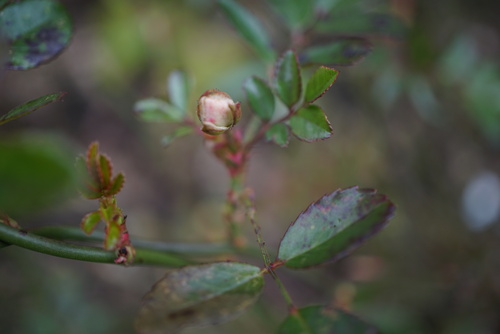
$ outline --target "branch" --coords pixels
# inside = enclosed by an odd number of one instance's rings
[[[42,253],[59,257],[90,262],[107,263],[113,264],[116,257],[115,251],[107,251],[96,247],[82,246],[72,244],[43,237],[30,232],[13,228],[4,224],[0,224],[0,243],[5,244],[10,244]],[[135,264],[148,265],[157,265],[169,267],[177,267],[193,263],[192,261],[183,258],[177,255],[148,249],[136,248]]]

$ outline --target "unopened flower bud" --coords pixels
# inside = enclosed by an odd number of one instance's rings
[[[235,103],[227,93],[214,89],[209,89],[200,98],[198,102],[197,111],[198,116],[203,126],[202,131],[211,135],[217,135],[226,132],[238,122],[241,116],[241,112],[240,103]]]

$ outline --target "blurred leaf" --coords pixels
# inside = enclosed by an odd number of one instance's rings
[[[189,78],[185,72],[178,70],[172,72],[169,76],[167,80],[167,89],[171,103],[181,111],[185,114],[187,110],[187,106],[190,90],[190,82]]]
[[[299,309],[290,314],[280,326],[278,332],[280,334],[331,334],[335,333],[342,334],[374,334],[378,333],[377,329],[351,314],[339,309],[321,306],[310,306]]]
[[[238,315],[255,302],[263,287],[264,281],[260,269],[252,265],[234,262],[220,262],[186,267],[169,271],[162,279],[155,284],[150,292],[145,296],[135,324],[139,333],[144,334],[167,333],[175,333],[184,327],[193,326],[200,326],[223,322]]]
[[[161,143],[163,147],[168,147],[174,141],[179,138],[186,136],[193,133],[193,128],[189,126],[183,126],[174,130],[174,132],[162,138]]]
[[[287,147],[289,142],[290,132],[288,126],[282,123],[278,123],[273,125],[266,131],[266,139],[272,141],[281,147]]]
[[[30,215],[66,199],[74,192],[74,169],[73,164],[74,152],[66,146],[68,138],[39,134],[32,134],[20,137],[4,138],[0,143],[0,210],[4,211],[15,217]]]
[[[333,131],[330,124],[327,119],[326,116],[321,108],[315,105],[310,105],[301,109],[290,118],[290,126],[293,134],[297,136],[301,140],[309,142],[312,142],[329,138]]]
[[[399,18],[393,15],[385,13],[336,13],[330,16],[327,20],[322,20],[315,26],[315,30],[325,33],[354,34],[378,35],[391,37],[399,39],[404,37],[408,29],[405,23]]]
[[[151,122],[177,122],[182,121],[184,116],[184,112],[174,106],[170,104],[165,101],[155,98],[149,98],[135,102],[134,110],[142,121]]]
[[[277,13],[283,16],[289,27],[293,29],[306,26],[311,23],[314,17],[313,5],[313,1],[309,0],[296,0],[292,1],[286,0],[269,0],[270,3]]]
[[[301,76],[299,64],[295,52],[291,50],[287,50],[279,60],[277,64],[276,75],[276,90],[278,95],[285,104],[289,107],[293,106],[300,98],[302,88],[301,81]]]
[[[37,110],[38,109],[53,102],[58,101],[63,97],[66,93],[59,92],[61,93],[56,93],[43,96],[18,106],[11,110],[6,114],[0,117],[0,125],[26,115]]]
[[[10,42],[10,60],[6,65],[8,69],[15,70],[26,70],[40,65],[45,62],[49,61],[62,52],[69,42],[71,37],[72,32],[71,21],[63,5],[54,1],[39,0],[35,1],[28,1],[16,2],[9,5],[2,9],[0,13],[0,31],[5,38]]]
[[[90,199],[97,199],[102,195],[98,186],[94,179],[89,175],[89,172],[87,167],[87,163],[83,156],[77,156],[75,166],[76,167],[78,180],[78,190],[85,198]]]
[[[227,18],[243,37],[265,61],[273,61],[275,56],[273,51],[270,46],[271,45],[269,37],[267,33],[263,28],[260,22],[250,13],[244,8],[232,0],[217,0]]]
[[[262,120],[269,121],[273,116],[275,105],[274,95],[271,89],[268,85],[263,79],[253,76],[244,81],[243,88],[247,96],[248,101],[251,108],[255,114],[259,116]]]
[[[332,262],[345,256],[360,245],[367,239],[381,230],[393,215],[395,208],[385,195],[377,194],[375,190],[353,187],[336,191],[323,197],[308,207],[288,229],[280,244],[278,256],[279,260],[285,261],[285,265],[292,268],[302,268],[317,265],[327,261]]]
[[[371,52],[372,46],[368,40],[361,38],[356,38],[346,38],[338,39],[327,44],[308,47],[304,52],[300,54],[300,62],[304,65],[309,64],[332,65],[352,65],[365,57]]]
[[[305,101],[309,103],[313,102],[324,94],[333,84],[337,78],[338,74],[337,70],[323,66],[319,67],[307,82],[305,97]]]
[[[124,186],[125,178],[123,174],[124,173],[118,173],[114,178],[112,182],[108,191],[107,192],[107,196],[112,196],[118,194]]]
[[[91,234],[97,225],[101,220],[101,216],[98,210],[85,215],[81,222],[81,229],[87,234]]]

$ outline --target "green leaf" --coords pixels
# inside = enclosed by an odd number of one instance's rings
[[[119,216],[115,219],[108,219],[108,223],[106,227],[106,234],[104,244],[104,248],[107,250],[112,250],[116,249],[119,242],[120,242],[121,236],[121,231],[118,220]]]
[[[118,173],[113,179],[113,180],[109,189],[106,194],[108,196],[112,196],[117,194],[120,192],[124,185],[125,179],[124,175],[122,173]]]
[[[319,23],[315,26],[315,30],[326,33],[351,34],[377,35],[385,37],[385,36],[400,39],[404,37],[408,29],[405,23],[397,17],[386,13],[351,13],[337,12],[326,20],[319,21]]]
[[[310,105],[301,109],[290,118],[290,126],[293,134],[303,141],[312,142],[329,138],[333,131],[330,124],[327,119],[326,116],[321,108],[315,105]]]
[[[90,235],[101,220],[101,216],[99,212],[100,211],[94,211],[84,216],[84,217],[81,222],[81,228],[86,234]]]
[[[167,80],[167,89],[169,97],[171,104],[184,114],[185,114],[187,110],[187,106],[190,90],[190,81],[186,73],[180,70],[172,71]]]
[[[238,315],[254,303],[262,290],[264,282],[261,271],[258,267],[248,264],[233,262],[220,262],[186,267],[169,271],[162,279],[155,284],[150,292],[145,296],[135,323],[136,328],[140,334],[167,333],[175,333],[185,327],[209,325],[226,321]]]
[[[0,31],[10,44],[10,59],[6,66],[12,70],[26,70],[40,65],[52,59],[64,50],[71,38],[72,30],[70,18],[63,5],[55,1],[39,0],[34,1],[28,1],[16,2],[9,5],[2,9],[0,13]]]
[[[371,52],[372,46],[368,40],[361,38],[341,38],[343,39],[338,39],[327,44],[314,46],[307,48],[300,56],[300,62],[304,65],[314,64],[327,65],[352,65],[365,57]]]
[[[289,143],[290,132],[288,126],[282,123],[277,123],[273,125],[266,131],[266,139],[272,141],[282,148],[287,147]]]
[[[291,1],[287,0],[269,0],[270,3],[277,13],[283,17],[287,23],[290,28],[295,29],[302,27],[305,27],[313,21],[314,15],[313,1],[309,0],[295,0]]]
[[[287,50],[278,62],[276,72],[276,90],[279,97],[289,108],[299,101],[302,89],[300,67],[295,52],[291,50]]]
[[[321,306],[309,306],[297,310],[289,315],[279,327],[278,334],[330,334],[334,333],[345,334],[374,334],[378,333],[377,329],[369,324],[363,321],[356,316],[339,309]]]
[[[274,112],[275,104],[274,95],[271,89],[268,85],[263,79],[253,76],[244,81],[243,88],[247,96],[248,101],[251,108],[257,116],[258,115],[262,120],[269,121],[272,117]]]
[[[255,50],[265,61],[273,61],[275,56],[273,51],[270,46],[271,45],[269,37],[267,33],[263,28],[260,22],[249,12],[244,8],[232,0],[218,0],[218,3],[225,15],[242,36]]]
[[[184,116],[184,112],[178,108],[160,99],[154,98],[147,98],[149,99],[144,99],[137,102],[134,107],[134,110],[142,121],[153,122],[178,122],[183,120]]]
[[[26,115],[37,110],[38,109],[49,104],[60,100],[66,93],[60,92],[43,96],[18,106],[11,110],[6,114],[0,117],[0,125]]]
[[[95,181],[89,174],[87,167],[87,162],[83,156],[78,156],[76,159],[75,166],[77,173],[78,189],[83,196],[88,199],[96,199],[102,196],[98,185]]]
[[[305,101],[309,103],[313,102],[324,94],[333,84],[337,78],[338,74],[337,70],[323,66],[319,67],[307,82],[305,97]]]
[[[278,256],[279,260],[284,261],[286,266],[293,268],[302,268],[317,265],[327,261],[332,262],[345,256],[358,247],[367,239],[381,230],[393,215],[395,208],[385,195],[377,194],[375,190],[353,187],[342,190],[338,190],[325,196],[305,209],[288,229],[280,244]]]
[[[162,146],[166,148],[172,144],[172,142],[179,138],[186,136],[193,133],[193,128],[189,126],[183,126],[174,130],[173,133],[163,137],[161,141]]]

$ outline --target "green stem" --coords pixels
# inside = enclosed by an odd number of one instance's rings
[[[59,257],[90,262],[107,263],[113,263],[116,258],[115,252],[103,250],[97,247],[81,246],[55,240],[40,236],[30,232],[13,228],[4,224],[0,224],[0,239],[3,243],[7,243],[38,252]],[[192,262],[172,254],[139,248],[136,251],[136,260],[138,264],[147,265],[158,265],[170,267],[177,267],[192,263]]]
[[[218,255],[232,252],[233,250],[229,244],[225,243],[171,243],[142,240],[138,240],[131,235],[131,240],[134,247],[147,249],[155,251],[176,253],[193,256],[201,255],[205,256],[210,255]],[[40,236],[58,240],[67,240],[85,242],[97,242],[102,243],[105,236],[104,232],[99,231],[95,231],[89,236],[83,233],[80,228],[67,226],[46,226],[29,231]]]

